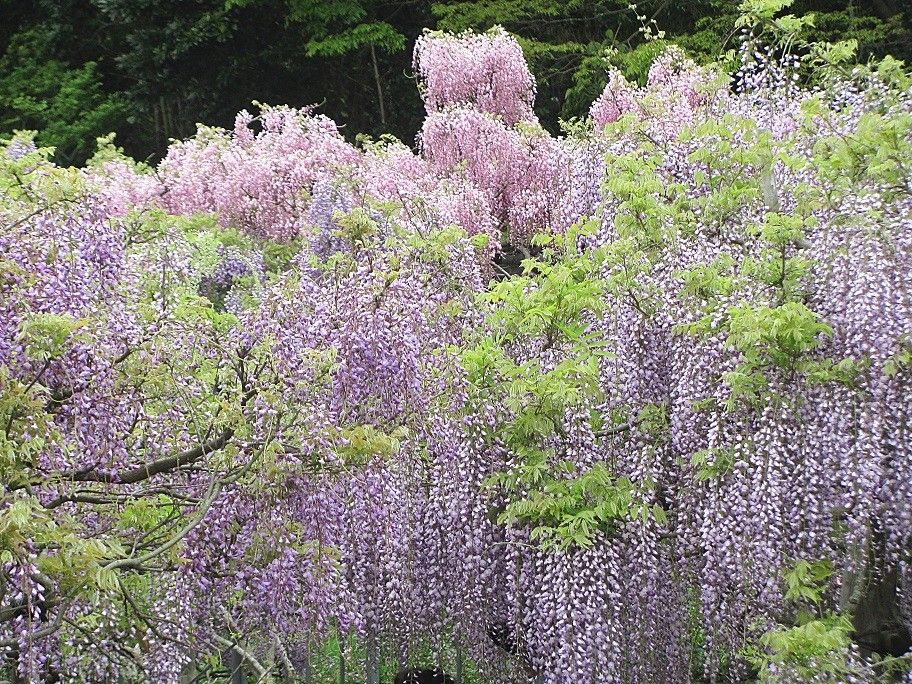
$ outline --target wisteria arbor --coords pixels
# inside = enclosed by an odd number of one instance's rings
[[[333,653],[332,676],[377,683],[399,664],[441,665],[462,682],[881,682],[908,675],[912,602],[912,99],[909,79],[896,62],[844,69],[849,46],[813,46],[815,88],[801,86],[799,62],[756,59],[758,34],[744,33],[739,87],[673,48],[658,58],[642,88],[614,72],[587,120],[556,139],[538,126],[533,111],[535,84],[515,40],[498,29],[487,34],[425,35],[416,45],[415,70],[429,112],[415,151],[393,140],[349,145],[332,122],[310,110],[264,107],[256,117],[242,111],[233,131],[202,128],[152,169],[125,159],[107,142],[85,170],[56,168],[22,136],[0,153],[0,657],[17,681],[188,681],[234,663],[256,681],[324,681],[319,659]],[[535,253],[518,276],[503,278],[491,259],[505,244]],[[757,27],[769,18],[759,11],[744,21]]]

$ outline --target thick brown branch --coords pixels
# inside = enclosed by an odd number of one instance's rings
[[[226,446],[234,435],[233,429],[225,429],[219,436],[193,448],[170,457],[164,458],[127,471],[119,475],[119,483],[132,484],[145,480],[158,474],[164,473],[195,462],[206,455],[220,450]]]
[[[613,436],[627,432],[640,424],[643,420],[636,420],[631,423],[627,423],[614,426],[607,428],[595,433],[595,437],[604,437]]]
[[[61,480],[76,482],[101,482],[115,484],[134,484],[148,479],[156,475],[172,471],[181,467],[192,464],[206,455],[216,452],[225,447],[230,441],[234,435],[233,429],[226,428],[221,434],[191,449],[127,470],[115,473],[102,473],[94,469],[74,471],[63,474]]]

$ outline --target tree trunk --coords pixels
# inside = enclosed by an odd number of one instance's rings
[[[371,44],[370,48],[373,70],[378,97],[379,109],[381,123],[385,128],[386,124],[386,120],[385,103],[380,75],[378,65],[375,46]]]
[[[309,650],[305,657],[304,664],[304,684],[312,684],[312,678],[313,676]]]
[[[456,650],[455,669],[455,684],[463,684],[463,670],[464,666],[463,657],[463,652],[461,646],[457,644]]]
[[[346,684],[346,666],[344,650],[344,644],[340,635],[339,648],[339,675],[338,684]]]
[[[223,661],[228,671],[230,679],[230,684],[247,684],[246,674],[244,668],[244,660],[240,653],[235,648],[227,648],[223,655]]]
[[[379,657],[379,643],[376,636],[371,636],[368,640],[366,647],[366,684],[380,684]]]
[[[868,566],[864,572],[848,579],[847,584],[851,584],[854,603],[851,607],[852,621],[854,629],[854,639],[865,656],[875,653],[897,657],[902,656],[912,648],[912,637],[901,613],[898,594],[898,574],[896,568],[884,569]]]
[[[912,635],[902,616],[898,592],[899,576],[896,567],[886,567],[882,560],[884,537],[875,523],[871,540],[864,554],[862,569],[857,573],[845,573],[840,604],[841,611],[851,615],[854,632],[854,639],[866,657],[873,653],[898,657],[912,649]]]

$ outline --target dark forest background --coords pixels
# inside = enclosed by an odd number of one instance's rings
[[[626,0],[489,0],[454,2],[409,0],[0,0],[0,138],[15,129],[38,129],[38,144],[55,146],[57,163],[80,164],[94,152],[96,137],[113,130],[128,155],[151,160],[163,153],[169,139],[192,135],[197,122],[230,127],[235,113],[255,101],[296,106],[313,104],[344,127],[345,135],[391,133],[411,144],[424,114],[411,70],[412,43],[425,27],[457,31],[469,28],[484,30],[497,23],[518,35],[538,81],[537,111],[545,127],[556,132],[559,120],[583,115],[606,83],[605,53],[613,48],[612,62],[632,78],[641,80],[663,41],[645,41],[641,28],[644,22],[665,32],[664,40],[680,44],[700,60],[711,60],[733,43],[731,32],[738,10],[739,0],[641,0],[634,11]],[[861,60],[891,54],[908,62],[912,54],[912,4],[906,0],[797,0],[790,11],[799,14],[815,12],[815,40],[857,39]]]

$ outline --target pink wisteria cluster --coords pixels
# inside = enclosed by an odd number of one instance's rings
[[[683,127],[694,123],[701,107],[710,99],[722,96],[717,75],[699,68],[681,49],[672,46],[660,55],[649,69],[646,86],[642,88],[628,81],[620,70],[613,68],[609,70],[608,83],[600,96],[592,105],[589,113],[596,126],[603,127],[625,115],[630,115],[637,119],[652,119],[654,128],[659,122],[674,135]]]
[[[18,139],[0,151],[0,181],[9,200],[0,207],[0,666],[25,681],[185,681],[230,651],[258,681],[314,681],[316,662],[333,638],[358,676],[376,683],[382,662],[406,663],[426,653],[470,681],[579,684],[711,681],[878,681],[909,649],[912,527],[912,199],[912,98],[894,73],[858,72],[825,88],[804,90],[776,63],[733,92],[675,48],[658,57],[641,89],[614,70],[580,133],[554,138],[534,118],[534,81],[515,39],[497,29],[486,34],[424,35],[416,44],[415,65],[428,113],[415,151],[396,141],[348,144],[333,122],[307,109],[263,107],[257,117],[242,111],[233,130],[202,128],[149,169],[108,151],[83,170],[55,168],[43,152]],[[496,250],[569,233],[574,238],[518,283],[514,296],[485,296]],[[630,485],[631,499],[602,501],[588,490],[572,502],[553,494],[592,473]],[[829,641],[801,641],[810,632],[884,613],[894,639],[826,632]],[[591,532],[562,547],[542,547],[541,532],[564,514]],[[534,437],[517,446],[507,427],[561,400],[570,408],[532,426]],[[514,496],[522,503],[553,495],[552,505],[536,520],[501,517]],[[825,570],[794,599],[785,578],[802,564]],[[497,383],[483,384],[491,366],[508,369]],[[561,293],[517,321],[516,310]],[[481,349],[491,363],[469,372]],[[598,264],[586,275],[571,256]],[[509,492],[491,484],[520,480]]]
[[[521,121],[536,121],[533,109],[536,87],[535,80],[525,60],[522,50],[516,40],[499,26],[481,34],[470,31],[455,35],[429,31],[417,39],[414,50],[413,67],[418,79],[428,115],[456,106],[471,106],[480,111],[499,117],[510,127]]]
[[[515,246],[526,246],[536,231],[560,232],[570,224],[566,201],[571,179],[571,156],[560,143],[535,124],[508,126],[501,120],[471,107],[460,107],[427,117],[420,135],[421,151],[437,174],[446,175],[461,171],[484,193],[498,227],[506,230],[509,242]]]

